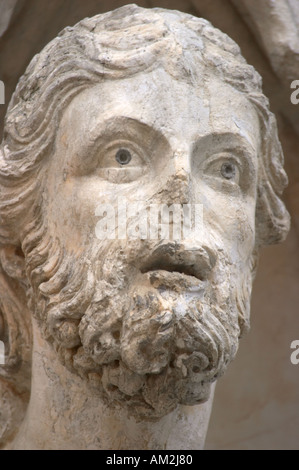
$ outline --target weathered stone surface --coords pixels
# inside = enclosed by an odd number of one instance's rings
[[[68,28],[35,58],[19,84],[8,111],[1,157],[0,177],[3,193],[1,204],[1,263],[6,283],[16,283],[29,297],[26,325],[33,323],[32,389],[28,412],[19,432],[11,446],[15,448],[202,448],[211,403],[210,386],[225,370],[237,351],[238,339],[249,323],[249,300],[259,246],[283,240],[288,230],[289,217],[279,197],[286,183],[275,120],[262,93],[260,76],[243,59],[236,44],[204,20],[179,13],[160,10],[147,11],[131,6],[106,15],[84,20],[74,28]],[[140,201],[148,208],[156,204],[203,205],[203,229],[193,237],[178,241],[173,237],[98,240],[95,236],[98,205],[108,204],[117,210],[120,199],[130,204]],[[9,335],[14,298],[3,301],[4,334]],[[22,343],[26,345],[18,371],[29,376],[28,353],[31,343],[29,331]],[[193,441],[177,442],[172,435],[179,429],[186,429],[192,427]],[[19,337],[21,327],[16,325],[16,333],[9,339],[11,361],[15,357],[13,336]],[[128,218],[130,230],[140,223],[134,214]],[[18,385],[14,369],[4,376]],[[196,405],[191,422],[187,406]]]

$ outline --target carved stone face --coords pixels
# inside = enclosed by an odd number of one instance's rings
[[[66,111],[60,124],[55,153],[51,159],[47,189],[49,196],[49,220],[53,221],[60,239],[69,250],[89,244],[95,237],[96,216],[95,210],[99,203],[108,202],[116,206],[118,197],[124,198],[128,201],[154,201],[158,203],[191,203],[204,204],[204,241],[212,233],[225,248],[234,263],[246,265],[253,248],[255,239],[255,211],[258,157],[260,140],[258,119],[255,111],[246,98],[229,86],[212,77],[200,88],[171,78],[167,73],[161,70],[121,80],[108,81],[85,91],[75,98]],[[130,152],[131,160],[122,165],[117,162],[117,151],[123,147]]]
[[[110,399],[124,402],[123,393],[129,405],[146,416],[162,416],[179,403],[196,404],[208,398],[210,385],[225,369],[236,353],[241,324],[246,317],[251,287],[251,259],[255,241],[255,212],[258,156],[260,143],[258,118],[251,104],[238,92],[214,77],[210,77],[200,88],[173,78],[161,69],[155,71],[126,79],[109,81],[84,91],[71,102],[61,120],[54,153],[50,160],[45,186],[45,211],[49,234],[58,238],[69,267],[68,283],[63,290],[68,300],[84,291],[84,299],[77,308],[60,313],[58,304],[45,320],[53,339],[73,354],[73,367],[86,374],[96,387],[105,389]],[[129,203],[140,201],[150,204],[201,204],[203,208],[203,227],[197,237],[176,242],[171,239],[154,240],[150,239],[98,240],[95,235],[97,205],[108,203],[116,207],[120,197]],[[81,271],[80,288],[72,288],[72,279]],[[119,150],[123,151],[124,163],[119,161]]]

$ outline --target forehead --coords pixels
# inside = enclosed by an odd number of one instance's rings
[[[260,128],[257,114],[253,106],[247,98],[241,93],[214,76],[203,75],[202,80],[196,80],[193,84],[188,80],[174,78],[162,69],[119,80],[106,80],[80,93],[71,103],[64,114],[61,123],[61,130],[64,136],[64,140],[70,141],[75,144],[88,137],[91,141],[97,138],[98,134],[103,132],[103,126],[109,122],[109,127],[114,117],[126,117],[143,123],[155,128],[176,145],[178,141],[191,143],[196,141],[202,136],[213,134],[236,134],[258,153],[260,143]]]

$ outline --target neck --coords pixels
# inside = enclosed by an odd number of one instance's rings
[[[188,406],[179,406],[172,412],[155,422],[137,422],[133,417],[128,417],[125,409],[119,410],[114,410],[108,407],[95,395],[84,380],[68,371],[61,365],[52,349],[40,336],[39,331],[35,326],[34,331],[34,343],[32,365],[32,382],[31,397],[24,421],[16,437],[10,447],[12,449],[48,449],[52,450],[61,449],[133,450],[182,449],[203,449],[212,403],[212,396],[206,403],[192,407]]]

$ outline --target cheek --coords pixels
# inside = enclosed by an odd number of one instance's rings
[[[68,249],[77,251],[95,232],[95,208],[97,204],[96,192],[83,187],[72,180],[62,181],[57,180],[55,185],[49,187],[48,192],[47,217],[50,228],[54,230],[56,235]]]
[[[212,236],[223,249],[227,257],[233,264],[244,265],[247,263],[254,247],[255,239],[255,202],[253,198],[247,198],[225,197],[219,196],[210,199],[209,205],[204,204],[203,220],[204,230],[210,231]]]
[[[96,226],[100,219],[98,212],[100,207],[102,212],[106,206],[114,209],[115,214],[117,214],[118,202],[132,199],[132,191],[135,192],[131,187],[116,187],[107,182],[99,181],[99,178],[85,177],[79,178],[71,178],[64,181],[56,182],[49,190],[48,199],[51,203],[47,203],[48,219],[53,227],[54,226],[57,234],[64,242],[65,246],[74,248],[77,243],[79,249],[82,245],[91,243],[96,237]]]
[[[245,208],[239,208],[236,214],[237,226],[236,239],[236,243],[237,255],[239,262],[246,264],[253,251],[255,243],[255,211],[252,210],[251,207],[246,206]]]

